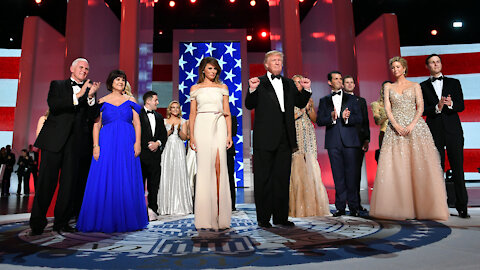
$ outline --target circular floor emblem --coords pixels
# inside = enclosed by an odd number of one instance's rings
[[[150,223],[145,230],[128,233],[105,234],[101,233],[89,233],[57,234],[48,227],[45,233],[40,236],[29,236],[28,222],[11,223],[0,226],[0,244],[4,263],[33,266],[59,266],[60,257],[62,267],[103,268],[209,268],[222,268],[248,266],[269,266],[299,264],[387,254],[407,249],[411,249],[438,241],[449,235],[451,231],[448,227],[434,221],[407,221],[403,222],[385,221],[348,217],[335,218],[331,217],[320,217],[293,219],[296,224],[293,228],[276,227],[266,230],[259,228],[256,223],[255,211],[251,208],[246,208],[232,215],[232,229],[218,232],[204,230],[196,231],[193,224],[193,216],[171,217]]]

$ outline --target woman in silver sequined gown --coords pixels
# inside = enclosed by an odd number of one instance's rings
[[[440,163],[440,158],[428,127],[422,117],[423,109],[423,99],[420,84],[406,80],[407,64],[403,58],[395,57],[390,60],[391,70],[397,79],[395,83],[385,85],[384,101],[385,109],[389,122],[382,145],[372,197],[370,215],[378,218],[398,220],[415,219],[447,220],[449,216],[446,200],[446,194],[443,173]]]

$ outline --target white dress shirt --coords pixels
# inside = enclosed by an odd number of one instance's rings
[[[271,75],[272,77],[272,73],[268,71],[267,72],[267,76],[271,83],[275,91],[277,98],[279,102],[280,106],[282,112],[285,112],[284,101],[284,96],[283,83],[281,79],[276,79],[272,80]]]
[[[76,94],[80,92],[81,88],[80,86],[76,85],[74,86],[72,86],[73,92],[73,103],[74,105],[78,105],[78,97],[77,99]],[[93,106],[95,103],[95,98],[91,98],[87,97],[87,102],[89,106]],[[75,81],[72,77],[71,79],[70,77],[71,81]]]
[[[155,136],[156,122],[155,115],[151,113],[147,113],[147,116],[149,120],[151,129],[152,131],[152,135]],[[151,110],[147,109],[144,105],[144,110],[147,112]],[[157,141],[159,144],[160,147],[162,144],[160,140],[157,140]]]
[[[339,118],[341,117],[340,112],[341,114],[341,109],[343,94],[344,94],[342,90],[337,90],[340,91],[340,95],[334,95],[332,98],[332,100],[336,114],[337,114],[337,118]],[[333,124],[336,124],[336,120],[333,120]],[[346,122],[348,123],[348,118]],[[336,91],[332,91],[332,93],[334,92]]]
[[[443,79],[441,80],[437,80],[433,82],[432,83],[433,86],[437,96],[439,100],[440,101],[442,97],[443,83]],[[437,114],[441,113],[441,112],[438,107],[438,103],[435,107],[435,111]],[[453,100],[451,106],[446,106],[451,109],[453,108]],[[442,72],[441,74],[437,77],[443,76]],[[429,78],[431,79],[434,77],[432,76]]]

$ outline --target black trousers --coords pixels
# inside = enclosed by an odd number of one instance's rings
[[[10,184],[10,180],[13,169],[10,169],[6,168],[4,172],[3,180],[2,181],[2,192],[1,190],[2,195],[8,195],[9,193]]]
[[[17,194],[20,194],[21,192],[21,187],[23,181],[24,190],[24,194],[27,195],[30,193],[29,185],[30,175],[30,171],[26,171],[26,172],[17,172],[18,180]]]
[[[46,214],[57,186],[57,181],[59,184],[59,188],[54,213],[55,218],[54,223],[54,228],[60,228],[68,224],[69,219],[72,217],[73,203],[73,196],[76,183],[75,179],[78,174],[78,163],[77,149],[72,135],[70,135],[61,152],[52,152],[42,148],[42,155],[40,163],[39,176],[30,219],[30,226],[32,230],[43,231],[47,224]]]
[[[443,169],[445,170],[445,147],[448,156],[450,165],[452,170],[452,178],[454,182],[456,200],[455,201],[455,206],[458,211],[466,211],[468,202],[468,194],[465,185],[464,171],[463,167],[464,159],[463,153],[464,147],[464,140],[463,135],[459,136],[460,135],[443,132],[432,132],[435,144],[439,152],[441,159],[441,164]]]
[[[157,199],[161,173],[160,160],[146,159],[141,159],[141,165],[144,187],[147,183],[147,188],[148,194],[147,198],[148,204],[148,208],[152,209],[156,213],[158,209]]]
[[[231,196],[232,210],[235,210],[236,198],[235,179],[235,159],[234,161],[235,156],[233,154],[229,154],[227,150],[227,163],[229,179],[230,191]]]
[[[358,148],[352,148],[341,147],[337,148],[331,148],[327,149],[331,165],[332,173],[334,181],[336,194],[335,195],[335,205],[337,210],[344,211],[348,202],[349,211],[357,211],[359,207],[358,194],[358,175],[358,164],[357,160],[358,156]]]
[[[253,163],[254,169],[254,194],[257,217],[257,221],[264,223],[269,222],[273,214],[273,223],[282,223],[288,220],[289,200],[289,191],[292,155],[292,151],[287,138],[286,131],[284,130],[279,146],[274,150],[270,151],[259,149],[254,149]]]

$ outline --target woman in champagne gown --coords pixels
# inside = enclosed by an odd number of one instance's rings
[[[221,69],[216,59],[212,57],[206,57],[201,61],[199,69],[199,82],[190,89],[191,104],[190,117],[190,147],[197,152],[197,169],[195,193],[195,228],[200,229],[225,229],[230,227],[231,221],[231,203],[226,150],[232,146],[231,131],[231,122],[229,106],[229,95],[227,87],[219,79]]]
[[[144,192],[140,161],[138,156],[141,150],[140,145],[140,124],[139,113],[141,108],[132,97],[121,94],[125,87],[126,77],[124,71],[114,70],[110,74],[107,80],[107,87],[112,93],[99,100],[101,104],[101,114],[94,124],[93,137],[94,146],[93,155],[83,200],[76,228],[83,232],[102,232],[107,233],[133,231],[145,228],[148,224],[147,210]]]
[[[167,117],[164,121],[167,132],[168,138],[163,151],[161,159],[161,174],[158,195],[158,211],[160,215],[182,215],[192,213],[193,209],[192,193],[187,175],[187,171],[184,140],[186,139],[186,120],[181,117],[181,111],[179,101],[171,101],[167,108]]]
[[[447,220],[449,216],[447,205],[443,173],[440,163],[440,156],[434,144],[430,130],[421,116],[423,112],[423,101],[422,92],[419,84],[406,80],[407,64],[406,60],[400,57],[395,57],[390,60],[390,66],[396,79],[395,83],[385,85],[384,102],[385,109],[389,122],[384,138],[380,154],[371,202],[370,215],[377,218],[398,220],[413,219]]]
[[[321,179],[321,174],[320,167],[317,160],[317,145],[314,126],[312,121],[316,122],[316,114],[313,107],[313,101],[311,98],[304,110],[294,106],[296,135],[298,146],[298,150],[292,154],[292,159],[289,198],[289,216],[296,217],[321,216],[331,215],[329,208],[329,202],[327,193]],[[303,87],[298,83],[303,77],[299,75],[291,77],[300,91]]]

